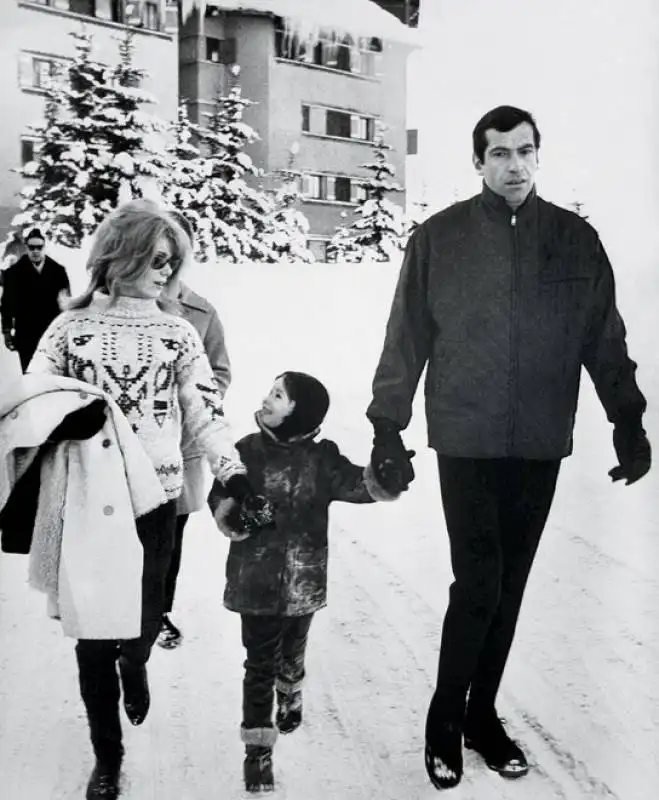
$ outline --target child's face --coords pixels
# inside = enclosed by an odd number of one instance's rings
[[[295,402],[289,398],[282,378],[278,378],[274,383],[268,395],[263,401],[261,409],[261,420],[268,428],[275,428],[281,424],[284,420],[293,410],[295,406]]]

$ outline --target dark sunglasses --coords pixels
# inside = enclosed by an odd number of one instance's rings
[[[161,253],[157,253],[152,260],[151,265],[152,269],[159,271],[163,269],[169,264],[173,269],[175,266],[172,262],[173,256],[169,256]]]
[[[27,244],[27,249],[31,251],[38,251],[43,250],[45,246],[44,244],[34,245]]]

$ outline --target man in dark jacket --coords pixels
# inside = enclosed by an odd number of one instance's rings
[[[518,777],[529,771],[524,752],[506,733],[495,711],[496,697],[513,637],[527,578],[551,506],[561,459],[570,454],[582,365],[589,373],[611,424],[619,465],[609,472],[613,480],[636,481],[651,468],[650,446],[641,422],[647,404],[635,381],[636,364],[627,355],[625,326],[616,308],[613,271],[596,231],[585,220],[538,197],[534,184],[541,135],[531,114],[506,105],[488,112],[473,129],[474,165],[483,179],[482,193],[430,217],[410,238],[392,305],[382,355],[373,380],[373,399],[367,412],[375,430],[372,465],[382,484],[395,491],[406,487],[415,476],[399,433],[410,423],[412,401],[423,369],[427,367],[425,391],[429,446],[437,450],[442,500],[450,544],[454,577],[443,627],[437,683],[426,720],[426,769],[436,788],[456,786],[462,776],[462,741],[481,754],[490,768],[507,777]]]
[[[0,303],[0,312],[3,336],[7,347],[18,352],[23,371],[25,371],[45,330],[60,311],[60,302],[63,295],[70,295],[70,284],[65,268],[45,254],[46,240],[41,231],[35,227],[25,238],[28,253],[4,271],[3,291]]]

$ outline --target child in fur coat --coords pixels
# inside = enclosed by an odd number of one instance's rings
[[[247,791],[273,788],[272,749],[278,733],[292,733],[302,721],[302,681],[304,677],[307,638],[314,613],[326,605],[328,545],[328,510],[332,501],[359,503],[396,499],[380,486],[371,470],[351,463],[331,440],[315,440],[329,407],[329,396],[323,384],[307,374],[288,371],[277,377],[255,418],[260,430],[241,439],[236,445],[254,491],[265,499],[258,527],[243,520],[239,508],[219,482],[214,482],[208,500],[218,527],[232,540],[227,559],[224,604],[229,610],[241,613],[242,639],[246,651],[241,738],[245,745],[244,778]],[[272,720],[275,691],[277,700],[276,728]]]

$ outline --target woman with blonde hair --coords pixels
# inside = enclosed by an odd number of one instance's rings
[[[190,254],[189,238],[170,215],[150,200],[134,200],[114,210],[98,228],[87,265],[89,285],[48,327],[27,370],[73,377],[103,389],[119,406],[153,464],[168,501],[137,520],[136,527],[143,549],[142,588],[142,626],[140,638],[120,641],[79,639],[76,646],[81,695],[86,708],[96,763],[87,788],[87,798],[117,798],[123,749],[119,710],[120,688],[127,716],[133,725],[140,725],[147,715],[150,699],[145,665],[160,628],[163,612],[165,579],[173,549],[176,501],[182,487],[181,428],[183,422],[199,444],[209,462],[212,473],[241,504],[247,515],[256,501],[222,413],[221,400],[203,345],[192,325],[178,315],[163,290],[176,277]]]

